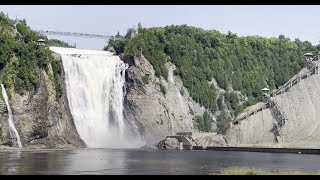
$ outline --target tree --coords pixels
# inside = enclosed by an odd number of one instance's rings
[[[118,31],[115,37],[116,38],[120,38],[121,36],[119,31]]]
[[[204,123],[203,122],[204,126],[204,131],[206,132],[210,132],[212,128],[211,125],[211,121],[212,119],[209,113],[207,112],[209,111],[205,111],[203,115],[203,119]]]
[[[231,119],[229,115],[223,110],[217,118],[217,124],[218,130],[220,133],[224,133],[227,128],[228,128],[229,124],[231,121]]]
[[[62,67],[58,65],[54,65],[52,54],[49,49],[44,48],[39,50],[34,42],[40,39],[44,39],[48,45],[64,46],[71,47],[67,43],[57,40],[49,40],[44,36],[32,31],[25,20],[17,23],[15,27],[12,21],[1,13],[0,16],[0,30],[0,71],[2,71],[1,81],[2,81],[8,92],[9,99],[11,99],[13,92],[23,94],[31,90],[35,87],[37,81],[36,66],[39,66],[48,72],[48,65],[52,63],[52,69],[54,72],[54,77],[48,76],[54,83],[55,89],[58,95],[62,93],[62,89],[59,81],[58,80]],[[14,33],[15,29],[18,33]]]
[[[141,31],[143,28],[140,22],[138,24],[138,32],[141,33]]]
[[[130,39],[134,36],[135,32],[135,29],[134,28],[130,28],[127,30],[127,34],[125,36],[126,39]]]
[[[196,116],[196,120],[198,129],[203,132],[210,132],[212,129],[211,124],[212,118],[208,112],[209,111],[205,111],[203,115],[204,116]]]

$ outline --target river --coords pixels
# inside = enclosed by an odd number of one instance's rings
[[[320,163],[320,155],[292,154],[288,154],[244,152],[202,151],[149,150],[141,149],[80,149],[78,150],[63,150],[47,151],[43,150],[31,151],[0,151],[0,174],[29,174],[33,175],[56,174],[73,174],[77,175],[88,174],[128,174],[132,175],[141,174],[200,174],[219,173],[220,170],[230,167],[244,167],[261,169],[273,171],[285,171],[292,170],[308,172],[316,171],[320,170],[319,161]]]

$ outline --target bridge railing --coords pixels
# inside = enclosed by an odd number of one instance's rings
[[[77,37],[94,38],[105,39],[123,40],[125,40],[125,38],[121,38],[113,36],[106,36],[108,35],[95,34],[82,33],[74,32],[67,32],[51,31],[38,30],[34,31],[37,32],[41,34],[50,35],[68,36]]]

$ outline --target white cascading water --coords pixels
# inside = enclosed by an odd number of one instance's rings
[[[125,92],[125,71],[128,67],[119,57],[114,55],[110,52],[104,51],[87,50],[70,48],[50,47],[51,50],[61,55],[61,57],[65,73],[66,88],[69,105],[75,124],[77,130],[81,138],[89,148],[120,148],[135,147],[138,145],[131,141],[126,133],[126,129],[123,114],[123,103]]]
[[[7,108],[8,112],[8,116],[9,132],[10,138],[15,140],[17,144],[18,147],[22,147],[22,146],[21,142],[20,137],[17,130],[16,130],[15,126],[13,122],[13,117],[11,109],[9,103],[8,97],[6,91],[6,89],[5,89],[3,84],[1,84],[3,98],[4,98]]]

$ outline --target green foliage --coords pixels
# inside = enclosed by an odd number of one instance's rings
[[[170,26],[155,28],[139,28],[139,32],[134,38],[130,39],[129,34],[133,29],[128,30],[127,41],[120,41],[112,42],[115,48],[118,52],[133,56],[140,56],[141,52],[150,62],[154,68],[156,76],[168,77],[168,71],[164,64],[169,61],[175,64],[176,68],[174,74],[181,77],[185,87],[186,87],[195,101],[214,112],[218,106],[221,111],[223,104],[217,102],[217,90],[207,84],[215,77],[219,87],[227,90],[226,97],[227,106],[231,111],[235,115],[242,111],[246,106],[261,99],[261,89],[266,87],[272,90],[282,85],[301,69],[304,65],[304,59],[303,55],[305,51],[315,51],[320,47],[315,47],[308,41],[303,42],[298,39],[292,41],[288,38],[282,35],[277,38],[267,38],[256,36],[239,37],[235,34],[230,32],[224,34],[214,30],[205,30],[184,25],[176,26],[172,25]],[[238,97],[234,94],[229,93],[230,87],[248,97],[250,101],[240,107]]]
[[[228,129],[231,121],[231,118],[223,109],[217,118],[217,122],[218,132],[223,133]]]
[[[212,118],[208,112],[209,111],[205,111],[202,117],[200,116],[196,116],[196,120],[198,129],[203,132],[210,132],[212,130],[211,123]]]
[[[129,28],[127,31],[127,35],[126,33],[125,38],[129,38],[129,39],[133,36],[131,35],[135,33],[135,29],[133,28]]]
[[[61,74],[62,70],[62,68],[61,61],[53,60],[51,62],[53,74],[54,76],[54,82],[56,93],[56,98],[57,100],[61,98],[62,97],[63,89],[60,82],[59,83],[59,78]]]
[[[123,52],[124,52],[125,44],[125,42],[123,41],[115,41],[111,39],[110,41],[109,39],[109,42],[108,46],[107,46],[103,49],[106,50],[109,48],[107,47],[113,47],[117,54],[119,54]]]
[[[35,66],[36,54],[33,48],[35,48],[33,44],[31,43],[17,43],[15,48],[13,50],[13,56],[11,57],[7,60],[7,64],[4,70],[3,75],[3,83],[9,92],[14,91],[22,95],[25,90],[30,90],[36,83],[36,75]],[[8,93],[8,95],[11,99],[11,93]]]
[[[232,92],[232,93],[227,92],[226,94],[225,92],[225,101],[229,109],[234,110],[232,111],[238,112],[239,104],[239,99],[237,94]]]
[[[38,48],[35,42],[40,39],[44,39],[48,45],[55,45],[60,46],[71,47],[66,43],[62,41],[56,40],[49,40],[44,36],[33,31],[27,25],[26,21],[24,20],[16,24],[17,33],[14,33],[15,25],[2,13],[0,13],[0,70],[3,71],[2,78],[2,82],[7,89],[9,98],[11,99],[12,93],[15,92],[22,94],[26,91],[30,91],[36,84],[37,81],[36,66],[43,68],[47,70],[49,64],[53,63],[54,76],[55,82],[55,86],[57,93],[61,97],[62,90],[61,86],[58,81],[58,75],[61,71],[61,65],[55,65],[50,50],[46,48]]]
[[[141,32],[143,28],[141,23],[139,21],[138,25],[138,29],[137,29],[139,33]]]
[[[114,37],[117,38],[121,38],[120,32],[118,31],[116,36]]]
[[[223,102],[223,95],[220,95],[218,98],[217,102],[219,110],[223,110],[224,109]]]
[[[52,46],[65,47],[70,48],[75,48],[75,46],[70,45],[67,43],[63,41],[56,39],[49,39],[51,40],[47,40],[47,45],[50,46]]]
[[[167,91],[166,92],[166,87],[161,83],[159,84],[160,88],[160,91],[165,95]]]
[[[144,75],[142,78],[143,83],[145,84],[149,84],[149,76]]]
[[[244,106],[244,108],[251,106],[259,102],[257,101],[259,100],[252,98],[250,99],[243,104]]]

